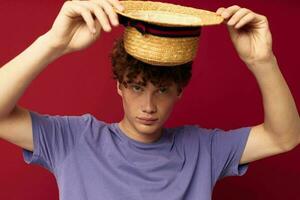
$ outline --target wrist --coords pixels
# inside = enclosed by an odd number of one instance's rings
[[[245,63],[249,69],[254,75],[258,75],[262,74],[262,75],[271,71],[275,69],[273,68],[278,68],[277,60],[274,54],[273,53],[269,55],[271,56],[266,57],[263,59],[257,60],[253,60],[249,62],[245,62]]]
[[[49,52],[53,55],[57,57],[59,57],[65,54],[65,45],[62,44],[54,38],[56,37],[52,35],[51,32],[46,32],[45,34],[41,35],[38,39],[42,44],[43,42],[44,47],[48,49]]]

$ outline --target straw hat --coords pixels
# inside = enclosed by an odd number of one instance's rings
[[[215,13],[210,11],[188,7],[167,3],[147,1],[120,1],[124,7],[124,11],[115,10],[119,15],[120,23],[126,27],[124,34],[124,46],[127,53],[128,53],[137,59],[152,65],[167,66],[173,66],[183,64],[192,61],[196,55],[200,35],[202,26],[216,25],[222,23],[223,19]]]

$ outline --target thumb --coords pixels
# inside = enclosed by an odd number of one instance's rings
[[[227,24],[227,27],[231,40],[234,42],[238,36],[238,29],[237,29],[232,26],[228,26]]]
[[[96,33],[96,37],[98,37],[100,34],[102,28],[100,23],[97,19],[95,22],[95,27],[96,31],[95,35]]]

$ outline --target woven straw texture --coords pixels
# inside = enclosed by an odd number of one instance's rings
[[[123,12],[116,10],[116,12],[124,16],[142,21],[159,25],[168,26],[180,27],[189,26],[205,26],[214,25],[222,23],[223,19],[222,17],[218,16],[215,12],[183,6],[167,3],[147,1],[121,1],[122,5],[126,8]]]
[[[166,66],[173,66],[183,64],[193,60],[196,55],[199,37],[172,38],[164,37],[160,37],[152,35],[147,34],[143,35],[134,28],[132,27],[126,27],[124,34],[124,42],[125,50],[131,55],[137,59],[149,64],[153,65]]]

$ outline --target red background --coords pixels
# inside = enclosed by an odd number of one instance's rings
[[[258,86],[253,76],[239,59],[232,45],[225,25],[204,28],[194,66],[192,79],[182,99],[175,108],[166,126],[173,126],[185,124],[199,124],[205,127],[217,127],[225,129],[229,129],[261,123],[263,119],[263,112],[262,101]],[[122,117],[122,109],[121,100],[116,91],[116,85],[111,76],[110,62],[108,58],[108,54],[112,46],[112,41],[122,33],[123,27],[115,28],[112,33],[103,33],[99,40],[88,49],[65,56],[52,63],[30,86],[18,103],[28,109],[42,113],[68,115],[91,113],[100,119],[108,122],[119,121]],[[231,200],[238,199],[250,200],[277,199],[299,199],[300,171],[299,155],[300,151],[299,147],[290,152],[251,163],[249,170],[244,177],[228,177],[219,182],[214,189],[213,199]],[[264,1],[258,0],[235,2],[231,1],[203,0],[199,1],[187,0],[167,1],[214,11],[221,6],[226,7],[235,4],[251,9],[268,17],[273,37],[273,48],[278,60],[282,72],[291,89],[298,107],[300,103],[299,56],[299,37],[300,33],[299,22],[300,18],[299,1]],[[28,46],[40,35],[46,32],[51,26],[63,2],[58,0],[7,1],[1,0],[0,5],[0,19],[1,23],[0,67],[22,51]],[[38,166],[30,166],[24,163],[20,148],[0,140],[0,153],[1,157],[0,174],[0,199],[10,200],[17,199],[42,199],[46,200],[58,199],[58,191],[54,177],[46,170]]]

